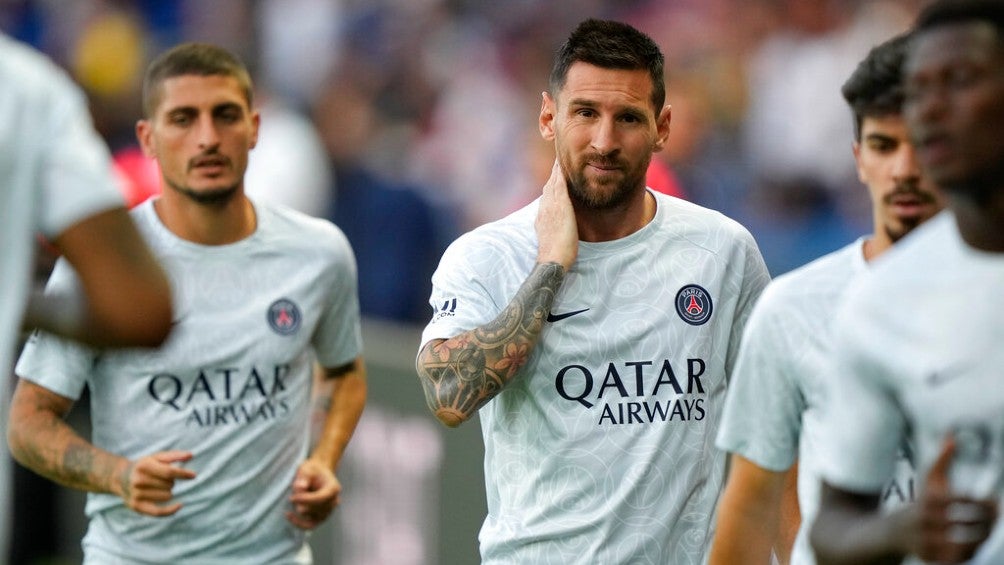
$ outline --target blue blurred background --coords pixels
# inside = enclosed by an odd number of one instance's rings
[[[907,28],[925,0],[72,0],[0,0],[0,29],[41,49],[66,68],[89,94],[96,125],[113,151],[123,192],[134,205],[157,191],[157,166],[139,153],[133,131],[140,114],[139,88],[149,58],[179,41],[209,41],[233,50],[252,68],[262,120],[260,144],[252,153],[247,179],[248,193],[333,220],[346,233],[357,254],[371,388],[370,401],[340,474],[345,486],[344,504],[313,539],[317,562],[368,565],[477,563],[476,533],[484,514],[480,434],[476,422],[458,430],[442,430],[428,414],[412,367],[420,329],[429,316],[430,276],[445,246],[462,232],[509,213],[536,197],[553,161],[553,150],[537,133],[536,121],[554,50],[580,20],[593,16],[629,22],[655,38],[667,57],[667,99],[673,107],[671,139],[650,170],[650,185],[727,214],[749,227],[775,276],[848,243],[871,228],[869,202],[855,172],[851,150],[852,120],[838,88],[871,46]],[[79,563],[83,495],[58,488],[21,470],[18,474],[11,563]],[[86,431],[86,401],[71,416]]]

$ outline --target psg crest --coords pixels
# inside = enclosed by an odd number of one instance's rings
[[[711,296],[706,290],[699,286],[694,284],[690,284],[681,288],[676,295],[675,302],[676,311],[683,321],[694,326],[702,325],[708,321],[712,315],[713,307]]]
[[[284,298],[275,301],[270,306],[267,313],[267,319],[270,326],[276,333],[283,335],[290,335],[294,333],[299,329],[302,318],[300,311],[296,304],[290,300]]]

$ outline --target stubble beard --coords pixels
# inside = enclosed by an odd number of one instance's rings
[[[569,189],[569,196],[573,203],[584,209],[596,211],[607,210],[623,206],[639,188],[644,186],[644,175],[629,174],[609,190],[605,190],[609,184],[599,185],[589,180],[580,168],[570,177],[566,174],[566,183]],[[648,170],[646,166],[643,170]]]
[[[165,179],[166,184],[173,190],[187,198],[199,204],[209,206],[221,206],[231,201],[236,195],[240,186],[239,183],[234,185],[197,191],[188,186],[180,184],[168,179]]]
[[[890,241],[894,244],[918,227],[929,218],[929,216],[919,217],[900,218],[898,224],[887,222],[884,226],[884,230]],[[891,205],[891,202],[898,194],[907,193],[914,195],[920,200],[922,204],[931,205],[936,201],[936,197],[931,193],[912,185],[899,185],[893,193],[885,197],[885,205]]]

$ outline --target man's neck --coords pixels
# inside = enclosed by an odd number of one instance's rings
[[[580,240],[587,242],[600,242],[617,240],[630,235],[636,232],[653,220],[657,207],[655,199],[647,190],[643,190],[640,196],[631,200],[622,207],[611,210],[594,211],[576,209],[577,225]]]
[[[209,204],[198,203],[180,194],[172,193],[168,187],[165,192],[154,202],[154,208],[162,223],[179,238],[203,245],[224,245],[239,241],[251,235],[257,227],[257,220],[254,208],[249,200],[241,191],[225,202]]]

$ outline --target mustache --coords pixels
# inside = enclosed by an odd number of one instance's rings
[[[893,191],[884,197],[884,202],[890,204],[895,200],[902,197],[911,197],[916,199],[921,203],[925,204],[934,203],[937,199],[933,193],[927,190],[922,189],[918,181],[908,181],[906,182],[897,182]]]
[[[188,164],[189,170],[196,167],[208,164],[221,164],[230,167],[232,164],[230,159],[226,156],[214,150],[212,150],[201,154],[191,159]]]
[[[623,168],[624,164],[618,155],[608,155],[592,154],[586,156],[584,160],[586,164],[602,167],[616,167]]]

